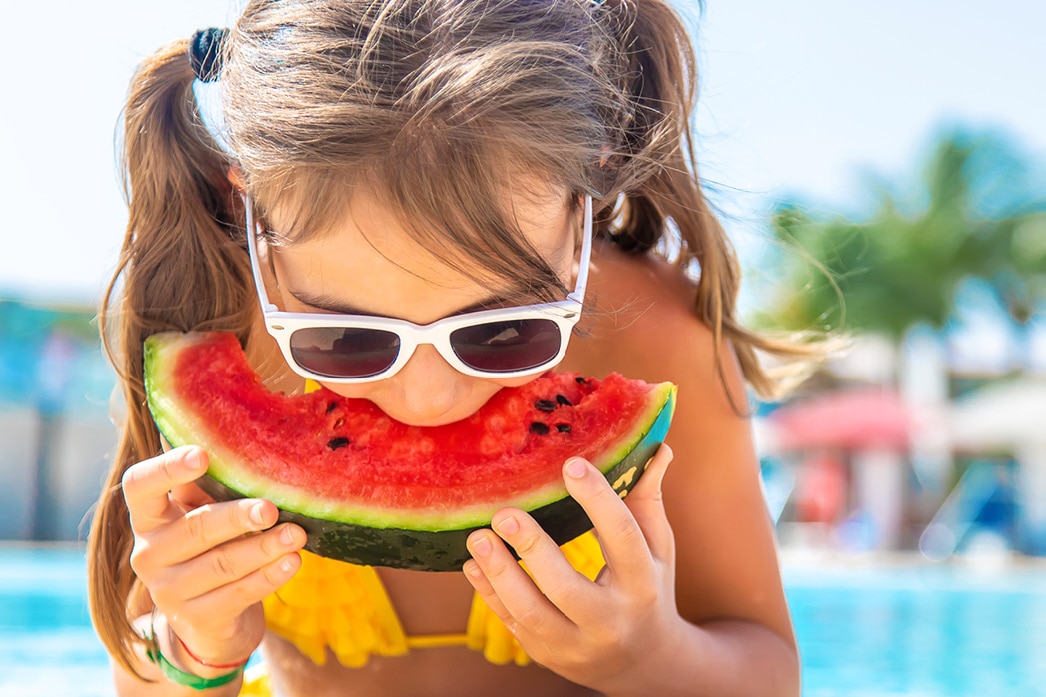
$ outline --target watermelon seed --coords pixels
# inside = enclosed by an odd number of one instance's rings
[[[587,378],[578,376],[580,377],[575,377],[575,381],[579,384],[583,384],[582,385],[589,383],[588,382]]]
[[[334,428],[337,429],[341,428],[344,424],[344,420],[343,418],[339,418],[334,424]]]
[[[333,402],[330,402],[326,409],[326,413],[329,414],[335,410],[337,406],[337,403],[332,401]]]
[[[534,404],[535,408],[541,411],[547,412],[551,412],[557,407],[556,403],[551,400],[542,399],[538,399]]]
[[[556,425],[557,431],[561,433],[571,433],[571,426],[566,423],[561,423]]]
[[[346,437],[336,437],[331,439],[328,443],[328,447],[334,450],[344,447],[350,444],[350,439]]]
[[[571,406],[571,402],[569,400],[566,396],[562,394],[558,394],[556,398],[556,402],[560,405],[567,406]]]
[[[542,435],[548,434],[550,430],[546,424],[539,422],[533,422],[530,426],[530,431],[537,434]]]

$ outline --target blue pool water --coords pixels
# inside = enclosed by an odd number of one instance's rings
[[[861,569],[784,568],[785,584],[803,657],[804,697],[874,697],[902,695],[916,697],[1046,697],[1046,567],[985,571],[959,566],[917,565],[891,568]]]
[[[107,657],[92,629],[86,605],[85,557],[81,549],[48,550],[0,547],[0,696],[64,697],[70,695],[89,697],[113,695]]]
[[[881,697],[899,695],[914,697],[1046,697],[1046,568],[1015,568],[993,574],[977,573],[963,567],[915,565],[890,568],[824,568],[785,566],[785,580],[804,660],[805,697]],[[0,696],[112,696],[107,658],[91,628],[85,601],[84,551],[78,549],[46,550],[26,548],[0,548]]]

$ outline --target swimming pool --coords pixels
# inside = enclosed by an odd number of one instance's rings
[[[961,566],[898,565],[890,567],[830,567],[789,564],[785,568],[785,581],[804,658],[804,697],[880,697],[902,695],[913,697],[1041,697],[1046,694],[1046,567],[1011,568],[1003,572],[976,572]],[[0,546],[0,695],[112,697],[107,658],[90,626],[85,597],[84,552],[76,548],[54,549]]]
[[[1046,697],[1046,567],[979,570],[970,567],[920,564],[870,568],[785,567],[784,578],[803,657],[804,697],[878,697],[901,695],[916,697]]]
[[[45,549],[0,546],[0,695],[44,697],[75,696],[92,697],[113,695],[107,657],[92,629],[86,605],[85,559],[83,550],[75,548]]]

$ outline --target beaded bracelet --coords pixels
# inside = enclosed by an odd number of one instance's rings
[[[150,618],[149,634],[143,638],[146,640],[146,654],[150,661],[159,667],[162,674],[168,681],[194,690],[201,691],[226,685],[234,680],[242,674],[246,663],[240,664],[232,671],[212,678],[204,678],[182,670],[175,666],[164,656],[160,650],[153,623],[155,618],[155,607]]]

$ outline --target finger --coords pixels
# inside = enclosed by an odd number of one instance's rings
[[[468,546],[474,560],[478,564],[489,584],[491,596],[483,596],[494,611],[507,624],[514,622],[532,633],[543,636],[564,635],[574,629],[573,624],[545,597],[501,541],[487,529],[472,533],[469,538]]]
[[[511,617],[494,590],[479,564],[473,558],[466,561],[462,568],[466,578],[492,611],[503,620]]]
[[[564,464],[564,479],[568,492],[583,508],[592,522],[598,535],[604,556],[613,578],[619,579],[629,588],[644,587],[654,582],[652,575],[654,566],[652,553],[638,522],[602,473],[582,458],[572,458]]]
[[[201,596],[225,585],[238,581],[278,560],[289,553],[299,551],[304,545],[307,538],[303,528],[292,523],[286,523],[260,534],[232,541],[210,550],[188,561],[173,567],[169,571],[169,586],[178,596],[163,598],[169,601],[183,601]]]
[[[675,558],[675,538],[665,512],[662,490],[663,479],[674,456],[672,449],[666,444],[662,444],[647,465],[643,475],[624,500],[630,511],[642,530],[652,553],[655,558],[667,561]]]
[[[214,498],[208,494],[195,483],[189,483],[174,487],[170,493],[170,497],[173,503],[180,508],[184,513],[204,505],[217,502]]]
[[[122,484],[125,499],[128,507],[132,529],[139,534],[147,532],[167,523],[182,513],[171,501],[169,493],[173,488],[194,481],[207,470],[207,454],[199,447],[185,446],[164,453],[131,466],[124,474]]]
[[[495,514],[492,520],[492,526],[496,533],[516,551],[534,583],[549,601],[569,620],[579,625],[600,621],[605,610],[599,597],[602,590],[573,568],[559,547],[531,516],[518,509],[505,509]]]
[[[242,578],[214,589],[188,601],[185,605],[182,613],[183,617],[214,618],[234,618],[273,593],[291,579],[301,566],[301,558],[297,552],[289,552]]]
[[[236,538],[268,529],[276,523],[279,511],[274,504],[263,499],[241,499],[235,501],[207,504],[192,510],[164,526],[148,533],[149,563],[156,565],[171,566],[188,561]]]

